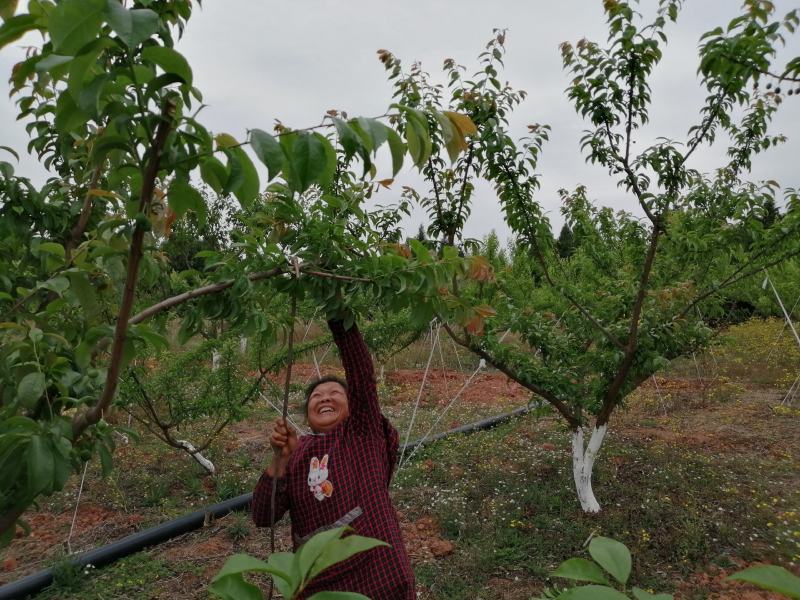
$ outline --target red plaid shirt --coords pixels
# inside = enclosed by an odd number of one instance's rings
[[[341,322],[331,321],[329,325],[339,349],[347,380],[350,416],[334,430],[326,434],[301,436],[287,467],[286,475],[278,480],[275,521],[279,520],[288,509],[290,514],[293,539],[305,537],[319,528],[332,524],[358,506],[364,512],[350,524],[358,534],[383,540],[389,544],[357,555],[323,572],[304,593],[303,599],[321,590],[359,592],[375,600],[410,600],[416,598],[414,578],[388,488],[398,456],[399,435],[380,410],[372,360],[357,326],[345,331]],[[269,526],[272,478],[264,472],[257,484],[252,499],[253,518],[257,526]],[[328,455],[326,482],[315,490],[310,487],[308,479],[313,459],[320,461]],[[317,482],[324,473],[316,470]]]

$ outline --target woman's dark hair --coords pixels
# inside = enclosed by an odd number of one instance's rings
[[[307,415],[308,405],[310,397],[316,387],[323,383],[334,382],[339,384],[344,390],[346,395],[349,392],[347,382],[343,379],[334,375],[325,375],[313,381],[306,387],[305,394],[305,400],[303,404],[303,412]]]

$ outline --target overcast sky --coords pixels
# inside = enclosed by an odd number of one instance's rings
[[[605,24],[601,0],[498,0],[494,2],[471,0],[407,0],[403,2],[380,0],[206,0],[192,18],[179,47],[194,68],[195,83],[202,91],[207,105],[201,120],[214,132],[224,131],[242,139],[247,128],[258,127],[269,131],[276,117],[289,126],[302,127],[318,124],[326,109],[344,109],[352,116],[382,115],[391,101],[391,89],[375,50],[388,48],[407,65],[417,59],[437,78],[444,58],[452,58],[474,71],[476,58],[495,28],[508,28],[506,68],[500,78],[530,94],[512,118],[513,132],[525,136],[527,123],[546,123],[552,127],[551,140],[545,147],[540,164],[543,185],[538,197],[557,228],[562,222],[556,190],[585,184],[592,198],[612,207],[638,212],[632,201],[609,179],[603,169],[585,164],[577,145],[585,125],[566,100],[564,91],[569,79],[562,69],[558,44],[583,38],[605,42]],[[738,13],[739,0],[688,0],[677,22],[668,28],[669,44],[652,80],[654,104],[650,124],[639,136],[641,149],[660,136],[684,140],[688,127],[696,122],[705,95],[696,76],[698,36],[717,25],[724,25]],[[800,186],[798,174],[800,98],[788,97],[773,128],[789,137],[787,145],[755,161],[753,178],[778,180],[783,186]],[[504,238],[508,233],[490,186],[479,185],[466,235],[480,238],[494,228]],[[0,102],[0,143],[23,151],[28,140],[22,124],[17,122],[11,101]],[[0,92],[8,96],[7,78],[12,65],[23,56],[22,43],[36,43],[36,38],[29,37],[0,52]],[[691,167],[707,171],[719,165],[725,146],[694,154]],[[425,187],[415,175],[405,175],[378,200],[386,204],[397,198],[401,182]],[[41,181],[42,173],[31,157],[24,157],[18,171]],[[406,223],[412,234],[425,217],[418,211]],[[782,54],[799,56],[800,43],[794,39]],[[792,2],[777,0],[779,15],[796,6]],[[642,0],[642,9],[651,14],[655,1]]]

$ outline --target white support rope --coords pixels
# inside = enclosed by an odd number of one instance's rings
[[[327,347],[325,351],[317,361],[315,351],[312,351],[312,355],[314,358],[317,365],[321,364],[324,360],[331,348],[333,344],[332,341]],[[313,374],[307,378],[304,385],[308,385],[311,381],[314,376]],[[319,366],[317,366],[318,377],[321,377]]]
[[[449,395],[449,384],[447,376],[447,370],[443,356],[441,339],[438,333],[436,341],[438,347],[441,365],[441,370],[444,382],[445,392],[446,395]]]
[[[302,339],[300,343],[302,344],[306,339],[309,333],[311,326],[313,325],[314,319],[318,313],[319,307],[317,307],[308,323],[306,328]]]
[[[692,354],[693,361],[696,368],[698,379],[702,380],[704,378],[700,368],[699,363],[696,357],[696,352],[693,351]]]
[[[418,393],[413,409],[412,414],[406,434],[400,458],[398,462],[398,468],[402,464],[405,453],[405,449],[408,443],[410,436],[416,417],[421,397],[424,389],[431,362],[439,335],[441,326],[437,327],[435,339],[431,324],[431,348],[420,387]]]
[[[287,415],[287,420],[297,431],[300,435],[304,435],[309,432],[303,428],[296,423],[291,417]],[[259,392],[260,397],[270,405],[274,409],[280,414],[282,412],[280,407],[273,403],[263,392]]]
[[[769,361],[774,351],[777,346],[777,343],[782,336],[786,329],[788,325],[786,321],[784,320],[783,326],[773,342],[771,346],[770,351],[767,356],[766,360]],[[793,315],[795,310],[800,302],[800,295],[795,302],[792,308],[789,312],[790,317]]]
[[[454,353],[456,357],[459,371],[463,371],[462,366],[459,355],[458,350],[454,341],[450,337],[450,342],[453,348]]]
[[[486,363],[484,359],[480,359],[478,366],[464,383],[459,391],[451,400],[445,408],[440,414],[423,437],[419,441],[417,445],[404,462],[400,461],[398,463],[398,471],[406,464],[409,462],[419,448],[427,439],[431,434],[444,416],[459,397],[471,382],[473,378],[477,375],[479,371],[486,367]]]
[[[315,350],[312,350],[312,357],[318,378],[321,378],[321,372],[318,360],[317,359]]]
[[[662,409],[665,417],[667,415],[667,411],[665,403],[656,379],[655,375],[653,373],[652,378]]]
[[[68,554],[72,554],[73,552],[71,546],[71,538],[73,534],[77,516],[86,474],[89,462],[87,461],[84,466],[77,497],[74,511],[70,528],[66,542]]]
[[[781,298],[771,279],[767,273],[765,281],[769,283],[784,315],[786,322],[790,328],[795,338],[799,347],[800,347],[800,336],[795,328],[790,315],[786,310]]]
[[[795,397],[797,393],[800,388],[800,374],[798,376],[781,402],[781,405],[787,406],[791,406]]]

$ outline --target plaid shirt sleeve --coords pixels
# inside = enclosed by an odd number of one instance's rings
[[[370,353],[357,326],[354,324],[346,331],[342,322],[333,320],[328,323],[340,353],[341,361],[344,368],[348,387],[348,396],[350,411],[350,418],[355,428],[363,433],[384,435],[383,420],[380,410],[377,386],[375,380],[373,364]]]
[[[256,526],[261,527],[268,527],[271,523],[271,502],[273,478],[265,471],[260,478],[254,490],[251,505],[251,512],[253,520]],[[276,492],[275,513],[274,523],[277,523],[289,508],[288,485],[287,483],[288,475],[279,478]]]

